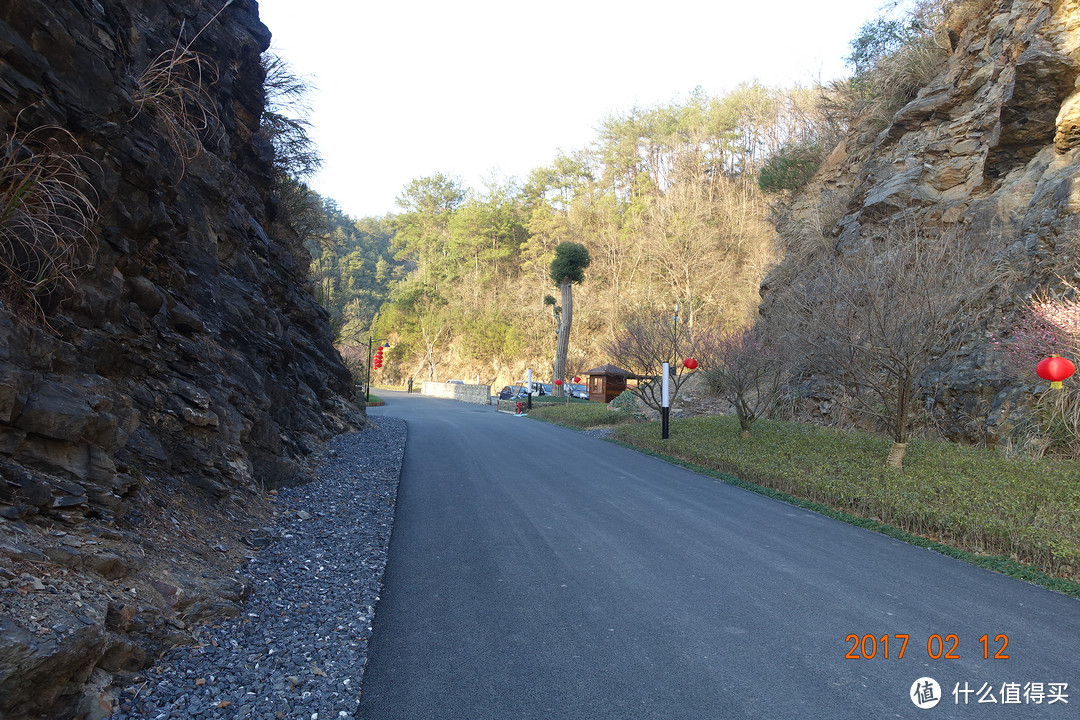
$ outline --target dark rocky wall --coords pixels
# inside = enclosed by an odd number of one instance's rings
[[[306,279],[307,255],[275,210],[270,145],[257,134],[263,103],[260,55],[271,41],[253,0],[0,0],[0,132],[54,125],[67,131],[81,149],[80,163],[97,210],[92,246],[72,292],[42,296],[43,318],[27,321],[19,308],[0,306],[0,565],[0,589],[13,590],[27,575],[18,564],[78,569],[92,562],[69,548],[47,553],[34,546],[34,528],[92,529],[96,544],[139,539],[138,560],[111,567],[111,583],[141,567],[147,582],[179,592],[177,574],[152,577],[154,562],[142,526],[149,515],[185,497],[205,515],[228,503],[234,520],[238,504],[268,488],[303,480],[305,461],[332,435],[363,424],[363,413],[352,405],[352,380],[332,346],[332,333]],[[0,656],[0,718],[58,712],[58,702],[119,644],[106,640],[114,626],[91,624],[95,641],[69,653],[60,642],[52,650],[14,640]],[[140,76],[155,58],[179,41],[203,57],[207,127],[170,143],[168,114],[150,104],[137,105]],[[115,613],[175,612],[160,598],[144,607],[114,603],[82,615],[95,621]],[[0,609],[0,643],[34,634],[14,621],[12,604]],[[131,668],[154,654],[152,643],[107,668]],[[20,588],[32,593],[41,582],[36,577]],[[25,706],[31,696],[41,707]]]
[[[41,471],[41,477],[78,482],[107,509],[119,501],[108,494],[131,482],[130,474],[175,478],[217,495],[254,482],[272,487],[297,480],[296,459],[308,453],[313,443],[360,419],[349,405],[351,380],[332,347],[326,314],[313,298],[288,233],[268,221],[266,208],[272,197],[268,145],[256,135],[262,104],[260,55],[271,39],[252,2],[234,1],[213,21],[218,5],[207,2],[41,2],[5,2],[0,17],[0,127],[10,130],[20,109],[19,126],[53,124],[70,129],[92,162],[84,162],[100,213],[95,256],[73,295],[48,315],[49,328],[16,322],[0,311],[0,457],[8,471],[8,502],[14,465]],[[136,77],[157,55],[206,25],[191,48],[212,61],[215,72],[205,76],[217,119],[201,135],[203,147],[195,157],[184,161],[159,130],[163,121],[152,107],[134,105]]]

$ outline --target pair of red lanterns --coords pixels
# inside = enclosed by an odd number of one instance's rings
[[[553,383],[557,386],[561,386],[564,382],[560,379],[555,379]],[[574,384],[575,383],[580,383],[581,378],[577,376],[576,375],[573,379]]]
[[[1042,379],[1051,381],[1051,387],[1057,389],[1062,389],[1062,381],[1070,377],[1075,373],[1076,367],[1073,362],[1063,357],[1055,355],[1044,359],[1037,364],[1036,369],[1036,374]]]

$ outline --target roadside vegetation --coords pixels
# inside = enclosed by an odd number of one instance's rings
[[[617,425],[632,421],[633,417],[628,414],[614,412],[608,409],[607,405],[578,399],[568,403],[564,398],[558,402],[538,403],[534,400],[533,408],[529,412],[530,416],[536,418],[576,428],[584,429]]]
[[[911,441],[903,471],[883,466],[881,460],[891,441],[885,436],[800,423],[758,420],[750,437],[742,437],[738,418],[732,415],[674,420],[669,440],[661,440],[658,422],[622,422],[618,414],[597,403],[594,408],[552,406],[530,416],[579,428],[617,425],[616,440],[706,471],[734,476],[722,479],[786,498],[816,510],[839,511],[845,520],[921,544],[940,543],[939,551],[1080,597],[1080,466],[1065,459],[1009,459],[999,452],[937,441]]]

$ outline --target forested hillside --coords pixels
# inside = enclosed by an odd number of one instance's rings
[[[341,343],[355,341],[368,330],[372,318],[388,297],[392,283],[400,277],[400,263],[395,262],[390,246],[394,233],[390,218],[364,218],[356,221],[343,214],[333,200],[319,198],[317,202],[324,221],[317,236],[307,238],[306,246],[312,257],[310,273],[316,295],[320,302],[331,314],[331,323]]]
[[[351,222],[327,205],[333,228],[314,254],[313,277],[328,308],[342,317],[341,341],[366,345],[368,327],[374,317],[373,335],[391,342],[387,363],[376,382],[460,378],[498,384],[521,379],[527,366],[543,378],[550,375],[555,343],[556,307],[544,300],[556,290],[548,275],[555,248],[563,240],[584,243],[593,259],[576,298],[568,368],[570,375],[608,361],[606,349],[627,317],[642,313],[670,314],[677,304],[688,328],[701,319],[730,326],[746,323],[757,306],[759,284],[773,258],[768,198],[758,186],[757,172],[767,158],[793,146],[819,151],[836,129],[820,111],[817,90],[796,88],[780,91],[749,83],[723,95],[711,96],[700,90],[658,107],[636,108],[605,118],[589,147],[561,155],[523,180],[492,180],[481,190],[464,188],[458,180],[439,173],[415,180],[401,191],[397,216]],[[390,294],[375,318],[375,308],[386,289]],[[383,251],[388,239],[395,260]]]
[[[369,320],[370,304],[354,308],[352,326],[340,339],[365,346],[369,336],[392,346],[375,382],[458,378],[500,384],[521,380],[527,367],[546,380],[553,366],[560,309],[549,270],[556,246],[566,241],[584,244],[592,260],[575,295],[566,376],[618,358],[633,330],[666,323],[685,333],[708,329],[697,352],[709,370],[762,364],[777,370],[779,386],[764,393],[774,413],[781,407],[803,419],[889,432],[900,446],[915,432],[977,442],[1080,448],[1080,394],[1067,394],[1052,408],[1033,369],[1038,358],[1080,349],[1080,310],[1074,301],[1077,227],[1073,187],[1080,122],[1075,0],[1043,4],[1032,0],[921,0],[865,24],[848,48],[851,76],[814,87],[777,89],[749,83],[715,96],[700,90],[653,107],[633,108],[602,119],[592,142],[517,180],[493,180],[479,191],[441,173],[416,179],[400,192],[400,213],[380,221],[389,241],[387,300]],[[629,370],[656,375],[656,367],[627,360]],[[724,332],[751,327],[752,334],[741,339]],[[675,357],[674,341],[666,341],[665,357]],[[330,306],[348,305],[343,293]]]

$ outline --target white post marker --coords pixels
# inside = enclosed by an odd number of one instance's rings
[[[669,363],[665,361],[662,365],[662,394],[661,413],[662,439],[669,439],[669,408],[670,404],[669,395]]]
[[[529,367],[526,372],[526,380],[527,402],[527,407],[531,410],[532,404],[532,371]]]
[[[670,406],[669,395],[669,363],[665,361],[662,365],[662,407],[667,408]]]

